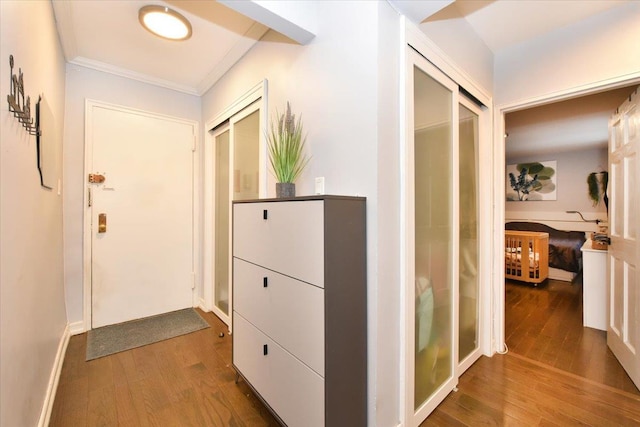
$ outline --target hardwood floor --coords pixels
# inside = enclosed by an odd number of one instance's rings
[[[235,384],[235,372],[231,366],[231,337],[226,334],[227,327],[213,314],[200,312],[212,327],[206,329],[157,343],[87,362],[85,361],[86,343],[86,333],[71,338],[65,358],[52,413],[50,426],[278,426],[276,421],[243,381]],[[226,333],[222,339],[217,335],[221,332]]]
[[[606,385],[639,395],[640,393],[621,366],[606,344],[606,331],[583,327],[582,312],[582,278],[580,274],[573,283],[549,279],[537,287],[514,281],[507,281],[505,300],[506,309],[505,336],[509,351],[556,368],[579,375]]]
[[[481,357],[460,379],[457,392],[452,392],[420,426],[542,426],[640,426],[640,397],[537,362],[512,353],[504,355],[495,355],[491,358]]]
[[[582,327],[582,285],[580,277],[573,283],[549,280],[537,287],[510,281],[506,282],[506,339],[510,352],[505,355],[495,355],[491,358],[483,357],[460,377],[457,392],[451,393],[421,426],[474,426],[478,425],[557,426],[640,426],[640,394],[606,345],[606,332]]]
[[[626,381],[607,354],[604,333],[581,327],[581,300],[578,286],[550,282],[537,288],[511,283],[507,285],[507,339],[510,349],[508,354],[481,358],[460,379],[457,392],[452,392],[421,426],[448,426],[506,425],[529,426],[640,426],[640,394],[626,376]],[[211,328],[151,345],[86,362],[86,334],[72,337],[68,346],[49,426],[278,426],[277,422],[242,380],[235,385],[235,373],[231,366],[231,339],[226,334],[226,327],[213,313],[201,313]],[[217,335],[225,331],[223,339]]]

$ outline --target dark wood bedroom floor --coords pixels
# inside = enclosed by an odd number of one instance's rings
[[[509,351],[533,360],[621,390],[640,395],[637,389],[606,344],[606,332],[591,328],[585,328],[582,324],[582,277],[580,273],[572,283],[549,279],[537,287],[516,281],[506,281],[505,310],[505,336]]]

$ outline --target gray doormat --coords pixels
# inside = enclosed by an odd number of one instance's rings
[[[101,327],[89,331],[87,337],[86,361],[88,361],[119,352],[150,344],[210,327],[208,323],[192,308],[189,308],[168,313],[131,321],[119,324]]]

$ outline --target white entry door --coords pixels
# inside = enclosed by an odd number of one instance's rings
[[[640,144],[640,110],[638,106],[638,88],[633,95],[621,105],[611,119],[609,126],[609,164],[610,228],[611,244],[608,251],[608,259],[609,319],[607,333],[607,343],[636,386],[640,388],[640,275],[637,270],[640,263],[640,239],[638,239],[638,227],[640,203],[639,191],[640,163],[637,158]]]
[[[90,259],[91,327],[94,328],[181,309],[193,306],[194,269],[193,264],[193,156],[197,124],[108,105],[90,102],[87,106],[87,175],[93,174],[93,184],[87,179],[87,215],[91,220],[85,222],[90,238]]]

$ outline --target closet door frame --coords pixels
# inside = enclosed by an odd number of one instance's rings
[[[233,123],[235,119],[244,117],[259,110],[260,133],[259,138],[259,198],[267,198],[267,145],[266,141],[268,101],[268,83],[266,79],[257,84],[230,104],[212,119],[206,122],[205,129],[206,134],[203,153],[204,173],[204,192],[203,203],[204,207],[203,256],[203,287],[199,306],[205,311],[214,311],[227,325],[232,332],[231,315],[226,315],[215,306],[215,219],[215,159],[216,153],[215,136],[222,132],[219,127],[226,122]],[[230,126],[230,165],[233,165],[233,126]],[[233,295],[229,292],[229,311],[231,311]],[[233,228],[230,223],[230,232]],[[232,178],[230,184],[234,184]]]
[[[462,375],[473,363],[478,360],[483,353],[482,339],[481,334],[485,327],[485,316],[482,315],[482,309],[488,300],[485,296],[488,292],[483,292],[482,284],[488,282],[483,279],[483,274],[487,271],[482,262],[483,258],[481,250],[482,220],[487,215],[482,215],[487,211],[486,207],[488,202],[483,202],[480,192],[480,186],[482,174],[482,170],[480,158],[480,140],[485,130],[482,118],[483,112],[481,108],[466,97],[461,95],[458,100],[458,106],[463,106],[478,116],[478,142],[476,145],[476,175],[477,185],[476,189],[477,193],[476,207],[478,220],[477,233],[478,257],[477,261],[478,299],[477,347],[468,355],[462,360],[456,363],[456,368],[458,376]]]
[[[457,385],[458,379],[456,366],[458,358],[457,348],[458,310],[458,266],[459,238],[458,193],[459,186],[457,162],[458,158],[457,144],[458,138],[458,106],[459,102],[458,87],[455,83],[411,47],[407,47],[409,51],[407,57],[406,113],[407,119],[405,149],[405,167],[406,173],[404,183],[405,195],[405,212],[406,230],[404,234],[406,259],[405,266],[406,272],[405,319],[407,367],[406,374],[406,415],[409,426],[418,425],[436,408]],[[451,187],[452,193],[449,208],[452,215],[450,220],[451,228],[449,256],[451,261],[449,266],[450,316],[449,340],[451,347],[448,357],[450,358],[450,376],[430,396],[420,407],[416,408],[415,397],[415,346],[415,280],[416,274],[415,251],[415,232],[416,228],[415,211],[415,152],[414,95],[415,67],[419,69],[451,92],[450,116],[451,130],[450,153]]]
[[[400,358],[401,364],[400,380],[401,390],[400,406],[402,425],[409,427],[419,425],[438,404],[425,404],[418,411],[414,410],[414,334],[415,328],[413,324],[415,312],[414,292],[414,256],[412,219],[408,217],[413,214],[413,178],[413,156],[408,152],[413,140],[413,94],[408,92],[409,80],[413,78],[413,63],[408,59],[412,51],[416,52],[447,77],[466,90],[468,94],[482,105],[479,116],[478,181],[492,183],[494,175],[494,156],[492,144],[492,98],[485,90],[460,69],[432,42],[415,25],[402,16],[400,92],[402,110],[400,116],[400,167],[401,233],[400,258],[402,289],[400,313],[402,313]],[[455,381],[471,363],[469,359],[475,359],[483,354],[489,356],[497,351],[495,332],[500,329],[493,321],[494,311],[493,301],[498,298],[493,291],[493,265],[492,256],[495,250],[496,234],[493,203],[499,191],[503,196],[502,186],[487,185],[478,189],[481,194],[478,201],[478,240],[484,243],[479,247],[478,260],[479,299],[478,326],[478,350],[459,365],[456,354],[453,363]],[[440,398],[444,399],[449,392],[442,387]],[[453,103],[455,110],[459,108],[459,97]],[[455,227],[459,227],[457,215]],[[457,293],[455,299],[457,317]],[[459,324],[456,317],[455,328]]]

